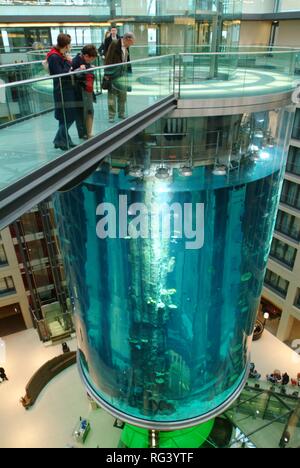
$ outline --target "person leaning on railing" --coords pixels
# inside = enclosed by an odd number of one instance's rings
[[[95,77],[93,72],[81,73],[75,76],[75,89],[77,110],[76,123],[79,139],[87,139],[92,137],[94,110],[93,104],[95,99],[94,90],[94,83]],[[82,51],[72,60],[72,68],[74,71],[78,70],[88,70],[92,69],[92,64],[97,58],[98,54],[95,45],[90,44],[83,47]]]
[[[72,77],[67,75],[71,70],[72,65],[71,58],[68,54],[70,50],[71,38],[69,34],[59,34],[57,38],[57,45],[51,49],[47,56],[47,61],[50,75],[55,75],[66,74],[66,77],[56,78],[53,81],[53,88],[55,107],[55,117],[59,123],[59,127],[53,142],[55,147],[64,150],[77,146],[72,141],[68,131],[76,118],[75,95]]]

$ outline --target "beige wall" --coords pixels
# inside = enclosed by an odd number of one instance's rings
[[[285,46],[289,45],[291,46],[300,47],[300,20],[290,20],[288,21],[280,21],[277,34],[276,41],[276,45],[281,46]],[[299,10],[300,8],[300,1],[299,3]]]
[[[269,43],[271,28],[271,22],[265,21],[241,21],[240,41],[240,45],[268,45]]]
[[[15,294],[11,294],[0,299],[0,307],[1,307],[17,303],[19,303],[24,320],[27,328],[31,328],[33,326],[29,310],[29,305],[26,292],[20,271],[12,240],[10,234],[9,227],[1,231],[1,235],[8,263],[8,266],[0,267],[0,277],[12,276],[16,292]]]

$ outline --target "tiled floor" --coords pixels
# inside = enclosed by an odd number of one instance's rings
[[[46,347],[40,342],[35,330],[28,330],[5,338],[7,354],[5,367],[9,381],[0,384],[0,448],[23,447],[39,447],[43,448],[52,447],[62,448],[77,445],[71,436],[80,416],[89,419],[91,423],[91,430],[86,440],[85,447],[117,447],[121,434],[120,430],[113,427],[114,419],[101,409],[92,410],[86,396],[83,386],[80,382],[76,366],[71,367],[52,380],[42,392],[33,408],[26,411],[19,402],[20,397],[25,394],[24,389],[27,382],[33,374],[44,362],[61,353],[61,346]],[[67,342],[72,351],[76,349],[76,341]]]
[[[40,342],[35,330],[28,330],[23,332],[5,337],[7,353],[6,363],[0,365],[5,367],[9,381],[4,383],[0,384],[0,448],[27,447],[55,447],[62,448],[75,445],[72,435],[74,429],[80,416],[89,419],[91,423],[91,431],[83,447],[100,447],[113,448],[118,446],[121,433],[119,429],[113,427],[114,419],[102,409],[92,410],[86,396],[85,390],[80,382],[76,366],[71,367],[52,380],[43,391],[32,409],[25,411],[18,399],[24,394],[25,385],[35,371],[46,361],[61,353],[61,345],[46,347]],[[263,375],[276,367],[293,375],[300,370],[300,357],[269,333],[265,331],[261,339],[253,344],[252,359],[256,364],[258,370]],[[68,342],[71,351],[76,349],[76,340]]]

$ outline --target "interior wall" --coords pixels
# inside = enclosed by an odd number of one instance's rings
[[[240,38],[240,45],[268,45],[269,43],[270,36],[272,23],[269,21],[241,21]]]
[[[300,47],[300,20],[288,20],[286,21],[280,21],[277,34],[276,41],[276,45],[281,46],[291,46]]]
[[[300,340],[300,321],[295,318],[293,319],[293,323],[289,338],[290,341],[296,340]]]

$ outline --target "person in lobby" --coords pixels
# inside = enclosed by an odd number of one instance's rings
[[[108,102],[109,120],[112,124],[115,119],[118,106],[118,115],[120,119],[125,119],[125,110],[127,98],[127,92],[131,89],[128,85],[128,73],[132,73],[131,65],[127,63],[130,62],[130,53],[129,49],[135,42],[135,37],[132,32],[128,32],[116,42],[112,42],[108,50],[105,61],[105,65],[115,65],[123,62],[124,66],[112,67],[105,70],[104,80],[109,81],[109,86],[105,89],[108,89]]]
[[[289,375],[285,372],[282,376],[282,380],[281,383],[284,387],[284,385],[288,385],[290,381],[290,379]]]
[[[6,375],[5,369],[1,367],[0,370],[0,381],[8,381],[8,379]]]
[[[105,38],[103,42],[99,48],[99,52],[100,56],[106,58],[106,55],[111,44],[114,42],[117,43],[120,38],[119,34],[118,36],[118,31],[116,27],[112,27],[110,31],[109,31],[105,34]]]
[[[64,150],[69,150],[68,149],[76,146],[72,141],[68,132],[69,129],[76,119],[76,111],[74,85],[73,84],[72,77],[68,75],[71,70],[72,62],[69,54],[71,45],[71,35],[60,33],[57,38],[57,43],[55,47],[54,46],[46,56],[50,75],[57,75],[64,74],[67,76],[60,78],[55,78],[53,81],[53,90],[55,106],[55,117],[59,124],[59,127],[53,142],[55,147]]]

